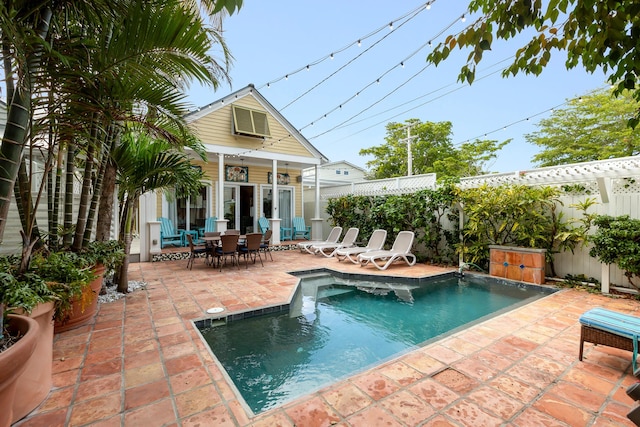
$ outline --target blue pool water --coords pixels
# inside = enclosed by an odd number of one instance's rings
[[[244,319],[202,329],[201,333],[252,411],[258,413],[311,392],[346,376],[351,375],[398,354],[415,348],[459,327],[516,307],[548,294],[540,289],[496,284],[476,283],[452,277],[427,282],[409,282],[394,284],[368,280],[358,281],[335,277],[329,274],[316,275],[303,278],[289,311]]]

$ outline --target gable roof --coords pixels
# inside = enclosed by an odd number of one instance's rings
[[[252,97],[296,140],[316,158],[320,159],[321,165],[330,161],[288,121],[251,83],[249,85],[194,111],[187,114],[185,118],[188,123],[195,121],[215,112],[233,103],[238,100],[248,96]]]

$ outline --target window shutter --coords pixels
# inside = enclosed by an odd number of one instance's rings
[[[270,136],[270,132],[266,113],[237,106],[233,106],[234,129],[235,133],[240,135],[264,137]]]

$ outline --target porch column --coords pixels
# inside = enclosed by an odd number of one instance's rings
[[[140,262],[150,262],[154,254],[161,253],[160,230],[160,223],[157,219],[157,208],[156,210],[157,195],[155,191],[141,195],[139,202],[139,216],[141,224],[140,227]]]
[[[312,220],[311,240],[323,240],[323,220],[320,216],[320,187],[319,170],[318,165],[314,165],[315,181],[315,187],[314,216]]]
[[[218,187],[216,193],[216,217],[218,218],[216,222],[216,231],[222,232],[227,230],[227,221],[224,217],[224,184],[225,180],[224,171],[224,154],[220,153],[218,156]]]
[[[272,162],[272,209],[270,223],[270,227],[272,231],[272,244],[279,244],[281,240],[280,239],[280,226],[281,220],[279,214],[279,200],[277,182],[277,160],[274,159]]]

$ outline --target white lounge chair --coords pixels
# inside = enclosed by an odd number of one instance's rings
[[[354,246],[356,240],[359,233],[359,229],[354,227],[348,229],[343,238],[342,242],[316,244],[311,246],[310,250],[316,254],[320,254],[326,257],[332,257],[337,249],[344,248],[350,248]]]
[[[340,261],[347,259],[355,264],[359,263],[357,256],[362,253],[370,252],[376,250],[382,250],[386,241],[387,231],[382,229],[379,229],[374,231],[370,237],[366,247],[360,247],[340,248],[336,250],[334,256]]]
[[[336,243],[339,239],[342,232],[342,227],[337,226],[333,227],[326,240],[322,241],[321,240],[311,241],[307,241],[299,242],[297,245],[301,252],[307,252],[312,254],[315,252],[310,249],[313,245],[327,243]]]
[[[361,267],[371,263],[379,269],[384,270],[395,261],[402,260],[410,266],[414,265],[416,261],[415,257],[411,252],[411,250],[414,238],[414,233],[410,231],[400,231],[394,242],[393,247],[389,250],[381,250],[368,252],[357,255]],[[385,262],[383,266],[379,264],[380,261]]]

